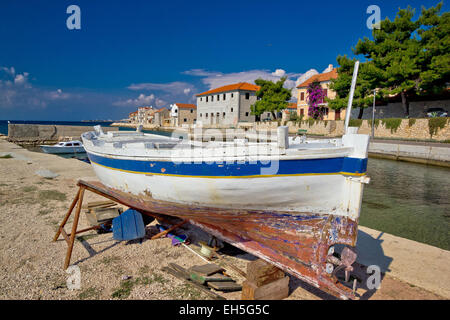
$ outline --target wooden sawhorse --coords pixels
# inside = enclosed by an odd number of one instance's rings
[[[72,202],[53,239],[53,242],[57,241],[60,235],[62,234],[64,239],[67,243],[68,247],[64,264],[64,269],[67,269],[69,266],[76,234],[78,234],[92,230],[99,229],[101,226],[95,226],[87,228],[81,230],[77,230],[85,190],[88,190],[108,199],[132,208],[126,203],[102,191],[101,189],[81,180],[77,184],[79,188],[75,197]],[[183,220],[183,221],[151,237],[151,240],[159,238],[165,235],[186,223],[189,220]],[[71,233],[68,235],[64,228],[75,207],[76,206],[75,216],[73,221]],[[148,215],[167,223],[171,223],[158,214],[153,213],[136,209],[142,214]]]

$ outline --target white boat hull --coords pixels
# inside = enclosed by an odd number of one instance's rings
[[[151,146],[147,142],[134,138],[125,144],[113,139],[100,142],[90,133],[83,136],[83,143],[96,174],[104,185],[136,195],[151,195],[154,199],[192,205],[227,208],[258,209],[281,211],[306,212],[346,216],[355,220],[359,217],[363,188],[366,178],[368,136],[355,134],[344,136],[341,145],[334,148],[324,145],[316,148],[304,149],[300,146],[277,156],[236,156],[235,161],[228,162],[225,158],[177,159],[166,155],[172,151]],[[270,165],[275,164],[276,171],[267,174],[263,159],[272,158]],[[187,153],[182,149],[181,155]],[[199,154],[196,150],[193,154]]]
[[[84,147],[66,147],[46,146],[41,146],[41,148],[45,153],[54,154],[61,154],[80,153],[84,153],[86,152],[84,148]]]

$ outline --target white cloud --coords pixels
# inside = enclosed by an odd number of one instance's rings
[[[70,94],[66,93],[65,93],[60,89],[55,90],[57,91],[52,91],[48,93],[48,98],[51,100],[63,100],[68,99],[72,96]]]
[[[25,85],[28,81],[28,77],[29,73],[25,72],[23,74],[19,74],[15,75],[14,80],[14,84],[19,85]]]
[[[300,83],[307,80],[310,77],[318,73],[315,69],[308,70],[306,73],[289,73],[282,69],[277,69],[273,72],[266,70],[253,70],[230,73],[224,73],[211,71],[207,71],[202,69],[191,69],[182,73],[185,74],[202,77],[201,81],[208,86],[208,90],[234,83],[243,82],[253,83],[256,79],[260,78],[265,80],[276,81],[283,77],[287,77],[283,87],[291,90],[293,102],[297,99],[297,91],[296,86]]]
[[[271,73],[273,74],[272,75],[279,77],[283,77],[286,73],[285,70],[281,69],[276,69],[276,71]]]
[[[139,91],[148,90],[161,91],[171,93],[181,93],[186,91],[187,89],[191,90],[195,87],[191,84],[186,82],[176,81],[175,82],[165,83],[143,83],[133,84],[128,87],[128,89],[133,90]]]
[[[137,107],[150,105],[155,102],[155,94],[146,95],[142,93],[135,99],[120,100],[113,103],[113,105],[118,106],[123,106],[127,107],[132,106]]]
[[[190,93],[191,91],[191,89],[189,88],[185,88],[183,91],[186,95]]]

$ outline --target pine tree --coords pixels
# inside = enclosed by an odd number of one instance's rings
[[[286,77],[282,77],[280,80],[275,83],[271,81],[267,80],[259,79],[255,80],[256,85],[260,86],[260,89],[256,92],[256,96],[259,98],[254,105],[251,106],[251,110],[253,115],[259,116],[265,112],[271,112],[273,119],[276,119],[276,112],[280,111],[288,107],[288,102],[291,98],[291,91],[283,87]]]
[[[356,59],[350,59],[345,55],[343,56],[338,56],[337,61],[339,65],[337,79],[331,79],[330,88],[336,92],[336,97],[332,99],[327,98],[328,106],[331,108],[336,110],[347,107],[352,79],[354,67]],[[375,87],[377,81],[376,70],[370,62],[365,62],[360,64],[358,74],[354,95],[352,107],[355,108],[360,108],[359,111],[358,119],[361,119],[365,108],[372,105],[373,99],[373,90]]]
[[[388,17],[380,23],[380,29],[374,29],[372,33],[373,40],[366,38],[360,39],[353,50],[354,54],[362,54],[370,61],[371,71],[375,81],[376,87],[380,88],[384,98],[400,94],[405,115],[409,117],[409,96],[416,94],[421,95],[440,92],[445,89],[449,80],[450,72],[450,13],[446,12],[441,15],[442,2],[437,5],[428,9],[422,8],[421,16],[417,20],[413,21],[415,10],[410,7],[406,9],[400,9],[392,22]]]

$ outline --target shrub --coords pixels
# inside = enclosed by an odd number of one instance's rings
[[[433,118],[429,118],[428,120],[429,132],[431,136],[431,137],[437,133],[439,129],[443,129],[445,126],[449,118],[443,117],[437,117]]]
[[[402,119],[400,118],[388,118],[386,119],[382,119],[382,122],[386,129],[390,129],[391,133],[392,133],[396,132],[402,121]]]
[[[350,119],[349,122],[349,127],[360,127],[362,124],[363,120],[361,119]]]

